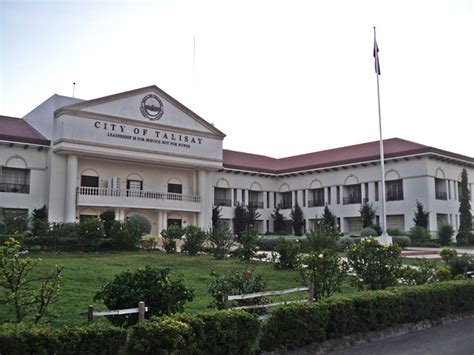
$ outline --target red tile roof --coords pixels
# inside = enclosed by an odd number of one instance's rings
[[[25,121],[22,119],[12,117],[4,116],[0,116],[0,140],[12,142],[17,142],[33,144],[49,146],[51,142],[43,136],[35,129]]]
[[[336,166],[379,160],[379,141],[372,142],[294,156],[279,159],[258,155],[228,150],[223,151],[224,168],[266,173],[279,174]],[[385,158],[392,158],[427,153],[433,153],[465,161],[474,164],[474,158],[464,156],[420,144],[397,138],[384,140],[384,152]]]

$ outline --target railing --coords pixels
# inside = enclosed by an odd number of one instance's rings
[[[360,204],[361,202],[361,196],[351,196],[347,197],[343,197],[343,203],[344,205],[353,204]]]
[[[200,202],[200,196],[196,195],[192,195],[173,193],[160,192],[156,192],[137,190],[126,189],[126,190],[106,188],[88,187],[79,187],[78,190],[79,195],[85,195],[111,197],[129,197],[134,198],[153,199],[172,200],[177,201]]]
[[[441,200],[447,200],[447,192],[440,191],[436,191],[436,199]]]
[[[0,192],[20,193],[24,193],[28,194],[30,191],[30,186],[26,184],[20,184],[10,183],[0,182]]]
[[[263,201],[249,201],[249,202],[248,206],[252,208],[263,209]]]
[[[291,209],[292,207],[291,203],[286,201],[282,201],[277,205],[282,209]]]
[[[324,201],[322,200],[309,200],[308,203],[308,207],[317,207],[324,206]]]
[[[399,201],[404,199],[403,193],[387,193],[386,196],[386,201]]]
[[[214,205],[217,206],[226,206],[230,207],[231,205],[231,200],[229,199],[223,199],[215,198],[214,201]]]
[[[137,308],[133,308],[116,310],[98,311],[94,311],[93,305],[88,305],[88,311],[79,315],[83,316],[87,316],[89,322],[93,321],[94,316],[107,316],[126,315],[131,314],[138,313],[138,323],[144,321],[145,317],[145,312],[149,312],[149,307],[146,307],[144,302],[140,301]]]

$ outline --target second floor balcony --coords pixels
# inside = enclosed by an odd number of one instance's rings
[[[308,207],[320,207],[325,205],[324,202],[324,200],[319,200],[315,199],[317,200],[309,200],[308,203]]]
[[[118,189],[91,187],[78,187],[77,205],[86,206],[102,206],[113,207],[136,208],[148,208],[167,209],[196,212],[201,210],[200,196],[196,195],[152,191],[148,191],[129,189]]]
[[[249,201],[248,205],[249,207],[259,209],[263,209],[263,201]]]
[[[214,198],[214,205],[217,206],[231,207],[231,205],[232,201],[230,199]]]
[[[30,185],[28,184],[22,184],[12,183],[0,182],[0,192],[18,193],[22,193],[27,194],[30,192]]]

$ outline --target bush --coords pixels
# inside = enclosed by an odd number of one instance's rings
[[[347,262],[341,259],[334,250],[327,249],[318,254],[312,253],[307,256],[302,257],[300,261],[299,270],[300,275],[305,283],[309,288],[312,283],[314,289],[314,300],[318,300],[329,297],[339,290],[346,276],[347,270]]]
[[[12,235],[16,236],[19,235],[23,235],[28,229],[29,219],[28,215],[20,215],[8,212],[4,212],[3,224],[4,226],[4,233],[8,235]]]
[[[192,301],[194,297],[193,291],[187,288],[181,278],[173,279],[169,276],[171,268],[155,268],[148,266],[145,268],[139,268],[134,272],[128,271],[120,273],[115,276],[114,280],[104,285],[101,291],[94,296],[94,300],[101,300],[108,308],[113,310],[118,309],[133,308],[137,307],[138,302],[144,301],[146,306],[150,307],[146,315],[149,317],[155,315],[165,315],[183,311],[184,305],[187,301]],[[125,316],[109,317],[113,324],[118,325],[128,325],[136,323],[138,318],[136,314]]]
[[[159,244],[159,240],[157,237],[149,235],[150,236],[143,237],[139,242],[139,246],[147,251],[152,251],[158,248]]]
[[[456,241],[457,245],[462,246],[467,246],[470,242],[470,241],[474,240],[474,237],[472,233],[468,231],[459,231],[457,235],[456,236]]]
[[[114,354],[118,353],[120,348],[124,346],[127,338],[127,334],[126,330],[102,323],[96,323],[85,326],[59,329],[51,328],[33,327],[27,324],[19,324],[15,325],[7,323],[0,326],[0,353],[5,354],[79,354],[83,355],[94,354]]]
[[[407,236],[393,236],[392,238],[392,242],[397,245],[401,248],[405,248],[410,246],[411,244],[411,239]]]
[[[258,238],[256,242],[259,250],[268,251],[274,251],[277,244],[279,243],[279,239],[272,238],[272,239],[261,237],[259,238]]]
[[[261,342],[261,350],[270,351],[278,349],[294,349],[309,344],[356,333],[380,330],[396,325],[427,320],[435,320],[448,315],[474,311],[474,281],[452,281],[428,285],[399,287],[386,290],[356,293],[352,295],[313,303],[297,304],[288,305],[274,310],[271,317],[264,326]]]
[[[413,285],[421,285],[440,281],[438,278],[438,269],[437,265],[434,261],[426,259],[417,259],[415,262],[414,267],[406,266],[401,269],[401,273],[400,275],[402,279],[404,284]]]
[[[258,235],[256,230],[251,228],[246,230],[241,233],[239,240],[240,245],[236,252],[239,258],[244,261],[249,261],[256,256]]]
[[[166,253],[170,254],[176,252],[176,240],[181,238],[184,232],[182,228],[180,226],[176,225],[170,225],[172,226],[168,226],[168,228],[161,231],[161,235],[163,236],[164,240],[164,246]]]
[[[392,286],[397,284],[398,273],[401,267],[401,250],[397,245],[386,246],[380,245],[375,238],[363,238],[360,243],[350,248],[347,254],[349,265],[356,274],[356,276],[353,280],[354,284],[360,289],[377,290]]]
[[[431,241],[431,236],[429,232],[428,232],[426,228],[419,226],[415,226],[410,229],[410,230],[408,234],[412,242],[417,244],[429,242]]]
[[[32,235],[37,236],[43,236],[47,235],[49,227],[48,224],[48,211],[46,205],[43,205],[43,207],[38,209],[34,209],[32,213],[31,223],[32,225],[31,231]]]
[[[340,246],[339,250],[343,251],[348,249],[348,248],[354,244],[354,242],[353,238],[346,236],[344,236],[339,238],[338,242]]]
[[[391,228],[387,229],[387,233],[388,235],[393,237],[406,236],[406,234],[405,232],[400,230],[400,229],[393,228],[389,229]]]
[[[223,275],[218,274],[215,272],[211,272],[211,276],[214,278],[209,285],[209,292],[213,299],[213,301],[209,304],[209,308],[213,308],[224,309],[224,296],[254,293],[257,292],[262,292],[266,290],[266,282],[262,275],[254,275],[252,270],[239,271],[235,270]],[[262,297],[249,299],[233,301],[229,302],[228,306],[232,307],[263,304],[268,303],[268,299]]]
[[[141,215],[134,215],[130,217],[129,216],[128,221],[138,229],[139,236],[141,237],[150,233],[151,231],[151,224],[149,220],[145,217]]]
[[[198,227],[193,225],[189,225],[184,229],[185,239],[182,249],[182,251],[187,252],[191,256],[195,255],[203,250],[203,244],[206,238],[206,233]]]
[[[366,227],[365,229],[364,227],[360,233],[360,237],[365,238],[369,237],[373,237],[374,238],[378,236],[377,232],[374,228],[370,227]]]
[[[446,246],[450,244],[452,241],[452,237],[454,234],[454,229],[451,225],[447,224],[443,224],[445,225],[440,226],[438,230],[438,241],[442,246]]]
[[[246,312],[230,310],[228,311],[215,311],[196,314],[182,314],[175,317],[156,317],[135,326],[131,329],[128,350],[131,354],[175,354],[179,353],[188,354],[253,354],[257,348],[258,340],[260,333],[260,325],[256,317]]]
[[[89,218],[79,223],[76,228],[77,233],[79,237],[79,241],[81,246],[84,250],[93,251],[97,251],[99,248],[101,239],[105,238],[105,234],[104,227],[101,221],[95,218]]]
[[[141,234],[136,224],[129,220],[121,222],[122,221],[113,221],[111,224],[109,234],[111,238],[111,247],[115,250],[135,250],[138,246],[141,239]]]
[[[439,254],[444,262],[447,264],[449,264],[457,258],[458,254],[456,250],[455,249],[447,248],[443,248],[440,252]]]
[[[298,262],[299,245],[295,242],[288,240],[284,238],[280,237],[277,244],[274,248],[276,253],[272,253],[272,257],[274,264],[275,268],[280,269],[291,269],[297,266]]]

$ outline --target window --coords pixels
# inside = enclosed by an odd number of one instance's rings
[[[230,191],[230,189],[222,188],[215,187],[214,192],[214,205],[217,206],[231,206]]]
[[[354,185],[350,185],[344,186],[344,190],[343,203],[344,205],[351,204],[360,204],[362,200],[361,197],[361,185],[359,184],[352,184]]]
[[[331,202],[331,187],[328,187],[327,190],[327,196],[328,200],[327,202],[330,206]]]
[[[176,226],[182,227],[182,221],[183,220],[179,219],[168,218],[167,221],[167,226],[169,227],[173,225]]]
[[[139,180],[127,180],[127,186],[126,184],[127,192],[127,196],[134,197],[141,197],[143,188],[143,182]]]
[[[302,190],[302,194],[303,202],[302,200],[303,207],[306,207],[306,190]]]
[[[235,206],[239,205],[238,204],[237,193],[237,189],[233,189],[234,207]]]
[[[292,207],[292,193],[290,190],[289,192],[285,192],[281,193],[281,198],[280,205],[281,209],[291,209]]]
[[[435,198],[438,200],[447,200],[447,187],[446,180],[444,179],[435,178]]]
[[[324,198],[324,188],[317,188],[319,189],[314,189],[310,190],[310,198],[312,198],[313,199],[309,200],[309,207],[313,207],[324,206],[325,203]]]
[[[81,186],[86,187],[94,187],[98,188],[99,186],[99,177],[95,176],[82,175],[81,178]]]
[[[386,182],[386,201],[397,201],[402,200],[404,199],[403,188],[403,181],[404,180],[400,179],[399,180],[389,181]]]
[[[261,192],[257,191],[251,191],[250,189],[249,194],[249,200],[248,205],[253,208],[263,208],[263,201],[259,201]]]
[[[374,185],[375,201],[379,201],[379,183],[377,182],[375,182]]]
[[[23,193],[29,194],[29,180],[30,170],[24,169],[0,167],[0,192]]]
[[[364,197],[368,202],[369,198],[369,184],[367,183],[365,183],[364,192]]]
[[[340,204],[340,187],[338,186],[336,186],[336,203],[339,204]]]
[[[168,183],[168,193],[173,193],[182,194],[182,186],[183,185],[179,184]]]
[[[270,208],[270,192],[266,192],[266,207],[269,208]],[[268,231],[268,228],[267,229]]]
[[[28,217],[28,209],[22,209],[0,208],[0,223],[3,223],[6,216],[13,217],[11,218],[24,217]]]
[[[241,191],[241,199],[244,206],[246,204],[245,195],[245,191],[243,188]]]

